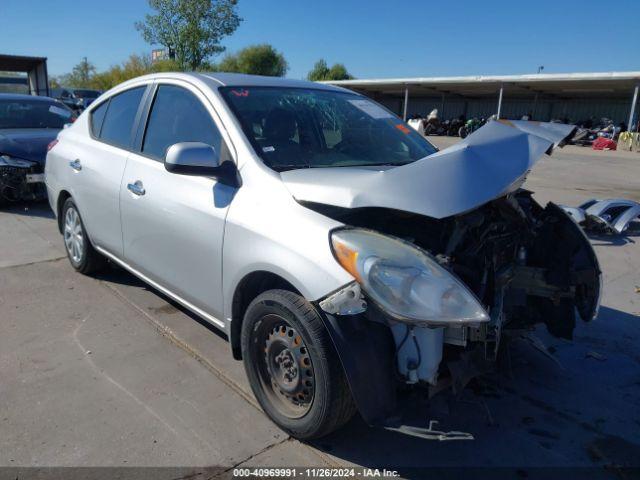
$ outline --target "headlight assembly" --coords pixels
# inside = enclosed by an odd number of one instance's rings
[[[441,266],[428,254],[410,243],[371,231],[362,229],[342,229],[332,232],[331,241],[334,256],[341,266],[354,276],[370,299],[397,320],[412,323],[425,323],[437,325],[453,325],[476,324],[489,321],[489,316],[472,292],[453,275]]]

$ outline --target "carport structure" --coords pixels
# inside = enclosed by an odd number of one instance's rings
[[[632,124],[637,120],[637,102],[640,83],[640,71],[629,72],[546,74],[491,76],[438,77],[342,80],[326,82],[348,88],[371,97],[405,118],[417,114],[425,116],[434,108],[438,109],[440,118],[449,119],[463,115],[468,118],[475,117],[488,117],[495,114],[502,118],[519,118],[526,114],[536,120],[548,121],[554,118],[565,119],[575,122],[592,117],[607,117],[618,123],[623,121]]]
[[[24,84],[26,80],[30,95],[36,95],[49,96],[49,89],[47,67],[47,59],[44,57],[38,57],[7,55],[0,55],[0,72],[19,72],[27,74],[27,78],[15,77],[0,77],[0,83],[15,83]]]

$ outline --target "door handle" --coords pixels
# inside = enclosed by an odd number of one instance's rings
[[[146,192],[141,181],[139,180],[133,183],[129,183],[127,186],[127,189],[137,196],[141,196],[145,194]]]
[[[79,159],[72,160],[74,161],[69,162],[69,166],[76,172],[81,170],[83,168]]]

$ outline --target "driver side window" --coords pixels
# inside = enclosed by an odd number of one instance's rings
[[[160,85],[157,89],[147,124],[142,147],[142,153],[161,161],[165,158],[166,152],[171,145],[182,142],[202,142],[214,147],[221,162],[231,159],[228,149],[219,131],[209,113],[199,99],[191,92],[181,87],[173,85]]]

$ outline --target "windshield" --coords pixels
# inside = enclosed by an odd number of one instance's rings
[[[93,99],[97,98],[100,94],[100,92],[99,91],[91,90],[80,89],[76,89],[73,94],[77,97],[82,98],[88,98]]]
[[[436,152],[436,148],[393,114],[374,102],[356,94],[315,89],[268,87],[227,87],[220,90],[242,125],[243,130],[266,165],[278,171],[299,168],[377,165],[400,165],[412,162]]]
[[[36,100],[8,100],[2,99],[0,102],[0,128],[43,128],[62,129],[65,124],[73,121],[73,113],[65,106],[59,102]]]

